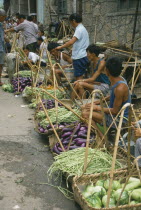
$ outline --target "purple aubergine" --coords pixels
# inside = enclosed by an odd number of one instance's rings
[[[54,152],[58,154],[60,154],[60,151],[58,150],[56,144],[53,148],[53,152]]]
[[[72,133],[73,132],[67,132],[63,134],[62,137],[62,138],[70,136]]]
[[[64,132],[68,132],[73,130],[73,128],[63,128],[62,132],[63,131]]]
[[[71,136],[67,136],[69,137],[63,137],[63,140],[61,141],[69,141],[71,138]]]
[[[86,147],[86,143],[82,143],[81,146],[82,147]]]
[[[78,132],[78,137],[88,138],[87,137],[87,135],[81,131]]]
[[[82,143],[86,143],[86,139],[83,139],[76,141],[76,145],[79,146],[81,146]]]
[[[39,131],[42,133],[44,133],[44,128],[40,128]]]
[[[80,131],[86,130],[88,129],[84,126],[83,125],[80,129]]]
[[[77,133],[79,130],[81,126],[81,124],[79,122],[75,129],[75,133]]]
[[[58,150],[59,152],[63,152],[63,149],[62,148],[58,146]]]
[[[70,150],[79,148],[79,146],[73,145],[75,146],[70,146],[69,148]]]

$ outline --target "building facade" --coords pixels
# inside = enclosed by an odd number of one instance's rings
[[[91,42],[105,42],[113,40],[116,40],[124,44],[131,45],[133,32],[137,0],[82,0],[83,10],[83,22],[89,32]],[[140,28],[141,20],[141,0],[139,0],[139,12],[138,12],[136,28],[135,33],[135,40],[139,39],[141,35],[141,26]],[[141,42],[140,40],[135,42],[135,46],[136,50],[141,48]]]

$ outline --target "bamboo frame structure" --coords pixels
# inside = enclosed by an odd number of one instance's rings
[[[64,152],[65,152],[64,146],[63,145],[58,135],[58,134],[55,129],[53,124],[52,123],[48,114],[47,108],[46,110],[41,99],[41,97],[39,97],[39,100],[42,106],[48,120],[55,134],[57,139],[60,144],[61,147]]]
[[[114,150],[112,165],[110,173],[110,179],[108,191],[107,198],[107,202],[106,207],[108,208],[109,206],[110,198],[112,187],[113,180],[113,176],[115,168],[116,157],[117,153],[118,144],[119,140],[120,132],[122,125],[123,117],[125,109],[130,106],[130,103],[127,103],[122,107],[120,119],[117,132],[115,143]]]

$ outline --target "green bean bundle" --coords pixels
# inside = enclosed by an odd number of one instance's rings
[[[59,155],[55,157],[55,161],[51,166],[48,171],[48,175],[51,176],[51,175],[59,170],[62,172],[67,173],[71,176],[77,175],[79,176],[83,174],[84,161],[85,149],[87,148],[77,148],[79,149],[70,150],[66,152],[63,152]],[[107,151],[103,152],[103,151],[97,149],[93,149],[89,148],[88,153],[88,165],[85,174],[89,174],[100,173],[105,172],[110,170],[112,163],[112,157]],[[116,160],[115,169],[117,169],[122,168],[122,164]]]

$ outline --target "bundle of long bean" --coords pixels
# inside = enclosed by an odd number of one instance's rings
[[[70,176],[77,175],[79,176],[83,174],[84,160],[85,148],[78,148],[78,149],[67,151],[69,152],[64,152],[59,155],[55,157],[55,161],[51,166],[48,171],[48,175],[50,176],[54,173],[59,171],[60,170],[61,172],[68,173]],[[93,149],[89,148],[88,155],[88,163],[90,160],[90,163],[89,163],[86,171],[85,174],[89,174],[100,173],[105,172],[110,170],[112,163],[112,156],[106,151],[103,152],[103,151],[97,149]],[[120,162],[116,161],[116,163],[115,168],[117,169],[122,168],[122,164]]]

